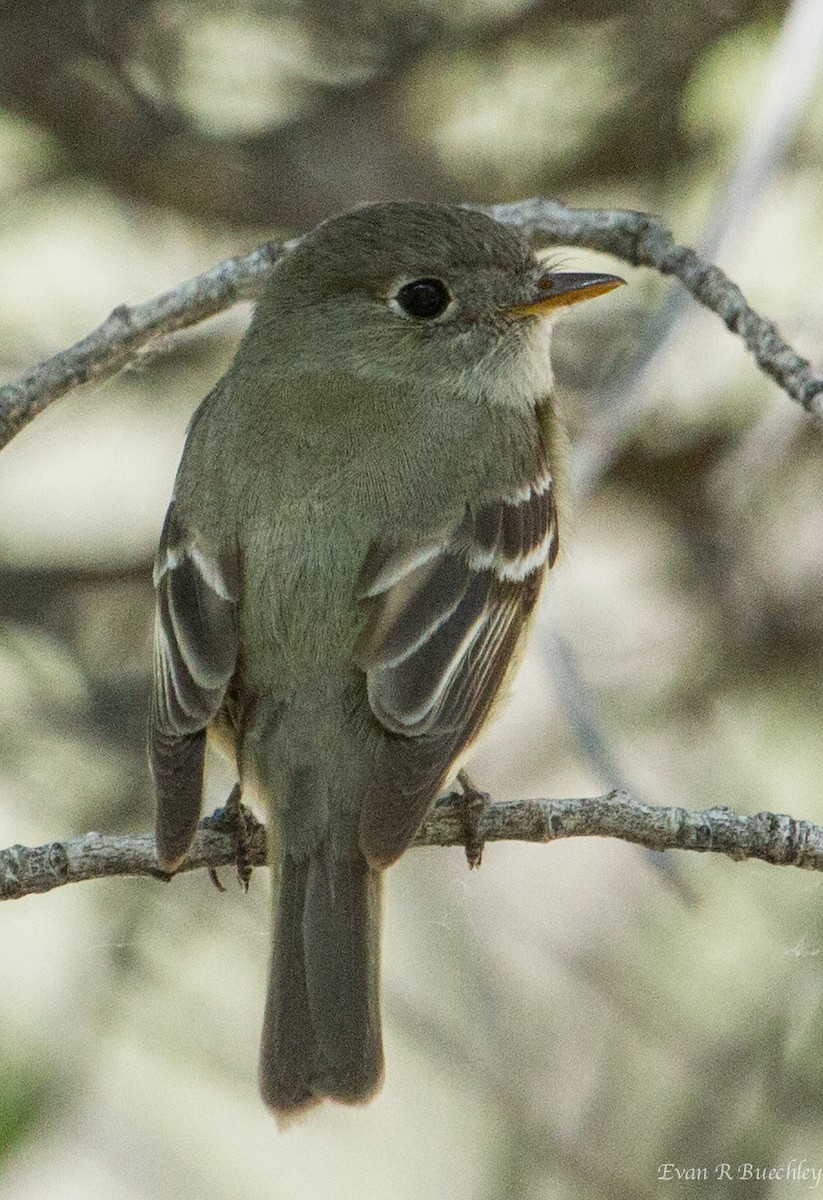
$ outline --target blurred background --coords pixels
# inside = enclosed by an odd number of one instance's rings
[[[249,894],[217,892],[206,878],[102,880],[3,905],[0,992],[0,1200],[310,1197],[641,1200],[659,1195],[794,1197],[798,1182],[711,1182],[716,1163],[783,1168],[793,1158],[823,1169],[823,885],[815,875],[708,856],[650,855],[618,842],[580,840],[544,847],[497,843],[470,876],[461,850],[412,850],[389,875],[385,940],[386,1089],[367,1110],[326,1107],[283,1137],[256,1098],[256,1061],[268,941],[268,872],[255,872]],[[400,196],[498,203],[540,193],[575,205],[648,210],[716,259],[804,356],[823,360],[823,17],[819,0],[622,0],[379,0],[341,5],[327,0],[109,0],[108,4],[13,0],[0,8],[0,381],[80,338],[120,302],[135,303],[265,239],[294,234],[354,202]],[[477,750],[471,774],[496,797],[594,795],[620,783],[651,803],[767,809],[823,822],[823,436],[756,368],[738,340],[664,279],[573,248],[562,253],[567,266],[619,271],[631,286],[574,314],[555,334],[555,372],[574,447],[574,512],[510,710]],[[147,353],[137,368],[52,406],[3,452],[0,489],[0,845],[149,827],[153,815],[143,747],[152,606],[150,565],[189,415],[226,366],[250,313],[240,307]],[[661,1163],[710,1168],[708,1183],[658,1183]],[[220,804],[231,780],[216,762],[206,802]]]

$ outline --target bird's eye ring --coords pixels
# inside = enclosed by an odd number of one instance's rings
[[[419,320],[431,320],[443,314],[451,302],[451,295],[445,283],[441,279],[427,277],[410,281],[400,287],[392,299],[406,315]]]

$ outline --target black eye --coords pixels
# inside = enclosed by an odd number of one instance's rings
[[[452,299],[446,286],[441,280],[434,278],[424,278],[404,284],[397,292],[395,298],[399,306],[412,317],[423,320],[429,320],[437,317],[445,311]]]

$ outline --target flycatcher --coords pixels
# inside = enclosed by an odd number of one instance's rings
[[[274,936],[260,1063],[263,1100],[282,1118],[327,1098],[354,1104],[374,1095],[383,1074],[379,987],[381,873],[408,847],[423,817],[482,729],[518,657],[542,581],[559,550],[555,481],[558,441],[548,350],[550,318],[564,308],[622,283],[613,275],[547,272],[521,235],[474,210],[417,203],[386,203],[357,209],[321,224],[279,259],[235,360],[192,419],[154,570],[157,600],[149,751],[157,798],[157,853],[160,866],[172,872],[186,854],[199,816],[207,734],[231,749],[243,790],[259,797],[268,814],[274,899]]]

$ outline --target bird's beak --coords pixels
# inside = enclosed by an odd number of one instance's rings
[[[593,273],[565,272],[552,272],[544,275],[537,280],[537,295],[531,302],[509,308],[507,312],[516,318],[531,315],[544,315],[556,310],[605,294],[625,283],[624,279],[612,275]]]

